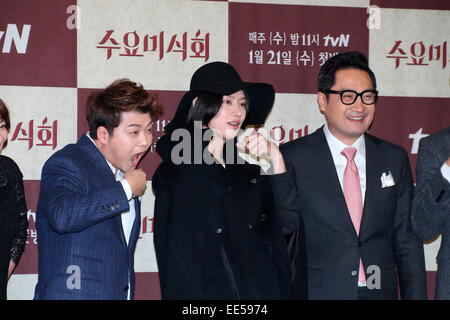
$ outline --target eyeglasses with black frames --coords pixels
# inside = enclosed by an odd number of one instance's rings
[[[357,99],[359,95],[364,105],[371,105],[376,103],[378,96],[378,91],[376,90],[366,90],[359,93],[353,90],[344,90],[338,91],[332,90],[328,90],[324,93],[338,94],[340,95],[341,101],[342,103],[346,105],[350,105],[356,102]]]

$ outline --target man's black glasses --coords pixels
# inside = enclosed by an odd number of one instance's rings
[[[344,105],[349,105],[353,104],[357,100],[358,96],[361,96],[361,101],[362,99],[363,104],[370,105],[376,103],[378,96],[378,91],[376,90],[366,90],[359,93],[353,90],[344,90],[338,91],[332,90],[328,90],[324,93],[338,94],[340,95],[341,101]]]

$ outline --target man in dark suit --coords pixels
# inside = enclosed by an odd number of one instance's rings
[[[152,142],[151,126],[153,121],[160,114],[161,108],[152,96],[144,90],[142,86],[126,79],[116,81],[104,90],[89,97],[87,107],[87,118],[89,125],[89,132],[81,137],[77,143],[68,145],[50,157],[43,167],[37,214],[37,224],[39,259],[38,281],[35,291],[35,299],[133,299],[135,286],[134,265],[134,252],[140,228],[140,197],[144,193],[146,186],[146,174],[136,167]]]
[[[399,282],[401,298],[406,299],[426,299],[424,255],[422,242],[412,231],[410,219],[410,205],[413,193],[413,183],[407,154],[404,149],[366,133],[374,118],[377,96],[375,76],[368,66],[366,58],[358,52],[348,52],[331,57],[321,68],[318,80],[319,88],[317,98],[320,109],[326,119],[326,125],[310,135],[283,145],[281,149],[287,164],[295,176],[299,203],[288,203],[282,213],[285,233],[294,233],[303,220],[304,225],[309,299],[397,299]],[[299,259],[295,269],[301,270],[304,259]]]
[[[417,166],[416,170],[417,174],[417,181],[412,212],[412,223],[414,231],[424,240],[429,240],[442,233],[442,240],[439,252],[437,258],[438,267],[436,285],[436,299],[443,300],[450,300],[450,240],[449,238],[450,230],[450,126],[425,138],[420,141]]]

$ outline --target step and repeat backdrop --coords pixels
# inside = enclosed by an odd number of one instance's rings
[[[189,86],[191,76],[196,69],[206,63],[219,60],[233,63],[245,81],[261,81],[273,84],[277,92],[274,106],[265,126],[265,132],[279,144],[310,134],[325,123],[316,103],[316,79],[320,66],[330,57],[340,52],[358,50],[366,54],[376,75],[381,95],[371,133],[402,146],[409,152],[411,164],[414,170],[420,138],[450,125],[450,1],[432,0],[237,0],[219,1],[170,0],[1,0],[0,8],[0,96],[9,106],[12,120],[8,146],[2,153],[16,160],[23,173],[28,207],[29,230],[25,253],[8,286],[8,299],[32,299],[37,278],[37,245],[39,238],[35,226],[35,215],[40,185],[41,170],[45,161],[55,152],[87,132],[85,117],[86,98],[93,91],[105,87],[117,78],[129,78],[143,84],[146,89],[157,94],[165,109],[165,114],[154,126],[154,144],[163,133],[163,128],[173,116],[180,99]],[[137,299],[160,299],[158,273],[153,244],[153,197],[149,180],[148,187],[142,201],[142,227],[136,251]],[[425,244],[430,297],[433,297],[436,256],[440,243],[440,238]],[[140,165],[150,179],[160,160],[153,145]]]

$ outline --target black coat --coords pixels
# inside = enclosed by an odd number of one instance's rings
[[[158,150],[165,161],[158,168],[153,177],[153,188],[156,196],[154,219],[155,226],[154,241],[163,299],[281,299],[287,297],[291,274],[285,241],[282,232],[278,215],[275,209],[271,183],[268,176],[260,174],[260,167],[246,163],[242,164],[227,164],[225,168],[220,164],[186,164],[176,165],[172,163],[168,152],[161,152],[161,146],[166,142],[163,137],[158,144]]]
[[[22,175],[18,167],[12,159],[4,156],[0,156],[0,247],[0,299],[6,299],[6,293],[8,269],[10,260],[12,260],[17,264],[24,250],[27,233],[28,222],[27,217],[27,212],[23,186]]]

